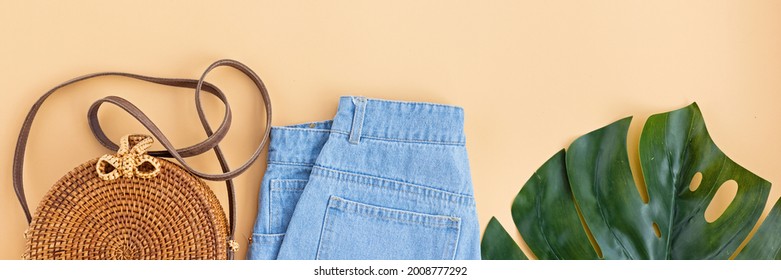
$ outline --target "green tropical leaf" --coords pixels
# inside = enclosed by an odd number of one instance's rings
[[[541,259],[594,259],[598,257],[592,246],[585,229],[581,225],[581,221],[573,199],[566,173],[565,158],[565,152],[562,150],[549,159],[525,184],[513,203],[512,208],[512,217],[526,244],[536,244],[530,247],[535,255]]]
[[[668,113],[651,116],[646,123],[640,141],[640,159],[650,199],[648,206],[651,211],[648,215],[659,225],[662,235],[655,247],[666,255],[656,255],[656,258],[675,259],[724,259],[729,258],[749,233],[761,215],[768,197],[771,184],[731,160],[715,145],[707,130],[699,108],[695,103],[685,108]],[[704,218],[704,213],[719,188],[730,179],[738,183],[737,195],[723,214],[716,220],[709,224]],[[702,179],[695,191],[689,191],[689,185],[696,173],[702,173]]]
[[[513,203],[512,212],[516,226],[529,247],[541,259],[651,259],[727,259],[732,255],[751,230],[762,213],[770,190],[770,183],[755,175],[728,158],[715,144],[708,133],[698,106],[694,104],[681,109],[652,116],[647,120],[640,139],[639,150],[640,161],[649,201],[644,201],[635,183],[629,163],[626,140],[631,118],[626,118],[587,134],[575,140],[566,151],[558,153],[537,170],[521,190]],[[760,245],[749,244],[741,258],[776,258],[781,244],[781,238],[772,235],[781,225],[781,210],[774,210],[757,235]],[[706,221],[705,212],[719,189],[729,181],[737,182],[738,188],[736,196],[723,213],[715,221]],[[695,175],[703,179],[691,191],[690,185]],[[592,234],[596,247],[589,241],[587,231]],[[490,236],[485,234],[483,244],[491,243]]]
[[[526,260],[527,258],[512,238],[504,229],[495,217],[492,217],[488,225],[484,234],[484,238],[481,244],[481,254],[483,259],[500,260]]]
[[[781,238],[778,237],[781,235],[781,201],[777,201],[773,208],[759,229],[743,250],[739,253],[735,259],[746,260],[777,260],[781,259]]]

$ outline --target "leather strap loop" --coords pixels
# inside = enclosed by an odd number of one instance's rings
[[[202,142],[189,147],[179,149],[175,150],[184,157],[189,157],[199,155],[215,147],[222,139],[226,135],[232,120],[232,113],[226,97],[219,88],[209,84],[204,90],[211,93],[221,101],[225,107],[225,111],[222,122],[215,133]],[[199,84],[199,80],[157,78],[125,73],[110,73],[116,75],[133,78],[155,83],[172,86],[196,89],[196,106],[199,111],[199,117],[205,120],[200,103],[200,87],[205,84]],[[93,134],[101,145],[114,152],[119,146],[106,136],[101,127],[97,115],[98,109],[102,103],[107,102],[105,99],[111,99],[115,96],[110,96],[103,99],[96,101],[90,108],[87,115],[90,128]],[[144,115],[143,112],[131,103],[123,99],[122,101],[111,102],[113,103],[126,111],[148,129],[154,125],[149,118]],[[149,151],[148,154],[158,157],[172,157],[168,150],[160,151]],[[155,137],[162,134],[158,129],[156,134],[150,130]]]
[[[177,150],[154,123],[140,110],[128,101],[116,96],[108,96],[93,103],[88,112],[89,123],[93,133],[103,145],[110,149],[119,146],[107,138],[100,126],[97,116],[97,112],[103,103],[111,103],[123,109],[134,117],[149,130],[152,135],[165,147],[166,151],[153,151],[148,153],[153,156],[175,158],[187,170],[204,179],[211,180],[226,180],[234,178],[247,170],[258,157],[267,141],[271,125],[271,108],[268,93],[261,79],[248,67],[236,61],[230,60],[221,60],[214,63],[206,69],[195,87],[196,104],[202,124],[209,134],[208,122],[200,104],[200,88],[209,72],[220,66],[229,66],[241,71],[251,79],[259,90],[266,106],[266,130],[263,139],[251,157],[242,165],[236,169],[219,174],[209,174],[194,170],[183,158],[201,154],[215,147],[225,135],[232,117],[230,108],[224,96],[218,96],[225,106],[225,117],[221,126],[203,142],[181,150]]]

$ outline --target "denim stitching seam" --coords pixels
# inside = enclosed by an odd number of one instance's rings
[[[295,131],[314,132],[325,133],[329,133],[332,131],[328,129],[308,128],[286,127],[271,127],[275,130],[288,130]]]
[[[450,105],[434,103],[424,102],[401,101],[395,100],[373,99],[368,99],[369,101],[373,101],[383,103],[393,103],[407,105],[421,105],[437,107],[441,107],[451,109],[455,109],[460,111],[464,111],[462,107]]]
[[[393,138],[382,137],[363,134],[361,138],[393,142],[413,143],[420,144],[435,144],[444,145],[461,146],[465,146],[466,142],[461,141],[457,142],[450,141],[428,140],[409,139]],[[346,135],[350,135],[350,133],[345,131],[339,130],[331,130],[332,133],[334,133]]]
[[[320,260],[320,254],[323,249],[323,239],[325,238],[326,226],[328,225],[330,209],[332,208],[331,201],[332,203],[332,197],[333,196],[329,197],[329,201],[325,212],[323,222],[321,226],[321,230],[320,237],[318,241],[318,243],[317,250],[315,258],[316,260]]]
[[[461,233],[462,220],[459,219],[458,224],[456,228],[456,239],[454,245],[453,243],[453,247],[452,260],[455,260],[457,256],[458,249],[458,245],[460,241]]]
[[[252,242],[254,244],[275,244],[279,242],[285,235],[284,233],[280,234],[253,234],[253,238]],[[254,238],[255,236],[260,237],[258,238]]]
[[[310,180],[298,179],[274,179],[273,182],[277,183],[277,185],[289,184],[294,182],[298,183],[302,183],[306,184]],[[304,187],[296,187],[278,186],[274,186],[273,183],[270,187],[271,191],[278,190],[295,190],[302,191],[306,188]]]
[[[269,189],[269,204],[268,202],[269,208],[269,216],[268,227],[267,232],[272,232],[271,228],[274,220],[274,216],[275,216],[274,212],[275,207],[273,207],[274,201],[274,193],[273,191],[274,187],[273,187],[277,180],[276,179],[272,179],[270,180]]]
[[[408,224],[414,224],[432,227],[447,228],[456,228],[452,225],[460,218],[441,215],[434,215],[393,209],[352,201],[336,196],[332,196],[332,200],[336,200],[337,205],[333,206],[343,211],[369,218],[381,219],[386,220],[395,221]],[[418,221],[413,219],[414,217],[418,217],[423,220]],[[377,213],[366,213],[366,211],[379,212]],[[410,219],[405,219],[404,216],[409,216]],[[384,211],[387,215],[381,215]],[[440,221],[431,221],[433,220],[442,220]]]
[[[270,164],[285,165],[300,166],[311,167],[315,165],[313,164],[305,163],[291,162],[279,161],[271,160],[267,160],[267,163]]]
[[[421,194],[443,199],[451,202],[469,206],[474,205],[474,197],[440,190],[433,188],[395,181],[364,175],[346,172],[315,165],[310,176],[319,176],[328,177],[340,180],[345,180],[380,188],[403,192],[408,194],[419,195]],[[372,183],[372,181],[386,182],[387,184],[400,185],[400,187],[387,186],[380,184]],[[410,188],[419,190],[417,192],[403,189],[401,188]],[[319,170],[321,172],[315,172]]]
[[[380,179],[367,177],[361,179],[367,180],[362,181],[352,176],[362,176],[333,170],[329,172],[338,173],[340,174],[327,174],[328,172],[313,174],[314,175],[333,178],[339,180],[344,180],[379,188],[387,189],[414,195],[418,195],[431,196],[432,193],[437,193],[432,197],[443,199],[449,202],[461,204],[466,204],[470,207],[474,202],[468,197],[464,197],[460,195],[437,190],[430,189],[423,187],[389,181],[393,184],[403,185],[401,188],[408,188],[410,187],[423,189],[420,191],[413,191],[397,188],[399,187],[387,186],[380,184],[376,184],[366,181],[377,180],[382,180]]]
[[[271,191],[303,191],[304,189],[305,188],[297,187],[278,187]]]

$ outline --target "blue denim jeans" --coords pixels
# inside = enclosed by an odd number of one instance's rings
[[[463,128],[463,110],[457,107],[426,103],[401,102],[353,97],[341,97],[335,120],[272,128],[267,165],[260,192],[257,218],[248,251],[247,259],[480,259],[479,240],[480,236]]]

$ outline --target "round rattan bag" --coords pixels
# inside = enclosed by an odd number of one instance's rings
[[[13,171],[14,188],[29,224],[24,233],[26,244],[23,259],[219,259],[232,259],[239,246],[234,239],[236,224],[234,187],[232,179],[248,169],[259,156],[269,137],[271,118],[271,108],[267,90],[258,76],[246,66],[234,60],[219,60],[208,67],[199,80],[158,78],[118,72],[102,72],[76,78],[59,85],[42,96],[33,106],[23,124],[14,154]],[[44,100],[59,88],[87,79],[106,75],[123,76],[164,85],[195,89],[195,99],[198,113],[208,138],[201,143],[177,150],[154,123],[129,101],[111,95],[95,102],[88,112],[89,126],[99,142],[113,152],[88,161],[76,167],[54,183],[32,214],[26,200],[22,182],[25,149],[33,119]],[[238,69],[251,78],[260,91],[266,110],[266,130],[254,154],[240,167],[230,170],[218,144],[225,136],[231,120],[231,112],[224,94],[215,86],[203,80],[208,72],[223,65]],[[124,136],[118,145],[109,140],[101,128],[97,117],[98,108],[105,103],[114,104],[135,117],[154,137],[136,134]],[[219,128],[211,131],[200,104],[200,89],[217,96],[225,105],[225,116]],[[215,152],[224,173],[212,174],[202,173],[189,166],[183,158],[211,151]],[[218,199],[203,179],[226,182],[228,196],[229,220]],[[166,150],[146,152],[153,142],[156,138]],[[159,157],[174,157],[178,164]]]
[[[40,202],[26,234],[27,240],[25,258],[36,259],[226,259],[228,227],[227,219],[217,198],[208,185],[174,163],[146,155],[145,150],[153,142],[150,136],[133,135],[122,138],[120,149],[116,155],[106,155],[89,161],[75,168],[57,181]]]

